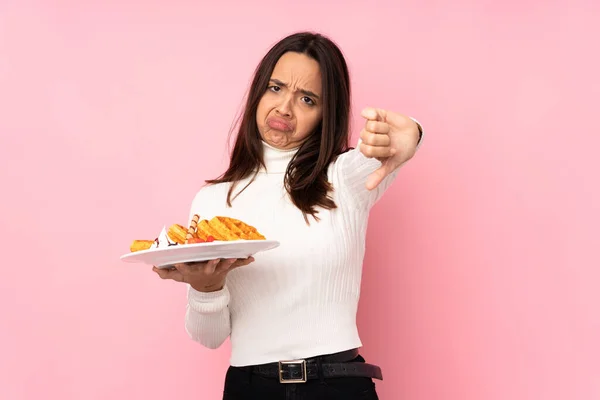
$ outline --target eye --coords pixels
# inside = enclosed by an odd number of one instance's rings
[[[302,96],[302,101],[303,101],[309,105],[315,105],[315,103],[310,97],[304,96],[303,98]]]
[[[274,92],[278,92],[282,89],[278,86],[274,85],[270,86],[269,85],[268,89]]]

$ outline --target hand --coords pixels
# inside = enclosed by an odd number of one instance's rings
[[[386,110],[373,108],[365,108],[361,114],[367,121],[360,135],[362,142],[358,148],[366,157],[375,158],[382,162],[382,166],[368,177],[366,185],[368,191],[376,188],[384,178],[394,171],[414,155],[419,139],[419,128],[415,121],[406,116]]]
[[[162,279],[171,279],[180,282],[188,283],[194,289],[201,292],[211,292],[221,290],[225,283],[226,275],[233,269],[250,264],[255,260],[252,256],[246,259],[218,259],[205,262],[176,264],[170,269],[153,267],[153,271],[157,273]]]

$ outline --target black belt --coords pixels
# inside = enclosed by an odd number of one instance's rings
[[[283,361],[249,367],[254,374],[269,378],[279,378],[280,383],[303,383],[311,379],[320,379],[320,372],[324,378],[347,377],[367,377],[382,380],[382,375],[380,367],[363,362],[349,362],[359,355],[358,349],[353,349],[344,352],[304,359],[297,360]]]

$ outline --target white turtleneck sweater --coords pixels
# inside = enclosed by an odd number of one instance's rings
[[[367,158],[356,149],[343,154],[329,167],[328,177],[334,188],[333,199],[339,208],[332,210],[319,209],[320,222],[309,217],[310,225],[307,225],[301,212],[291,202],[283,185],[286,168],[296,150],[281,151],[263,143],[266,168],[233,202],[231,208],[225,204],[229,184],[206,185],[196,194],[191,207],[190,218],[196,213],[207,219],[217,215],[238,218],[256,227],[266,238],[279,241],[280,247],[254,255],[255,262],[231,271],[222,290],[209,293],[199,292],[188,286],[188,303],[185,322],[186,331],[192,339],[209,348],[218,348],[229,336],[232,347],[230,364],[234,366],[252,365],[292,359],[299,359],[361,347],[356,321],[357,307],[359,299],[368,216],[371,208],[393,181],[398,171],[391,174],[372,192],[365,188],[366,178],[382,164],[378,160]],[[236,188],[235,193],[245,186],[247,181],[242,181]]]

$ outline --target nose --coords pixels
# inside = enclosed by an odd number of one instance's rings
[[[292,109],[291,105],[292,99],[290,96],[283,96],[282,100],[281,101],[278,105],[276,109],[279,114],[286,117],[291,117],[292,115]]]

